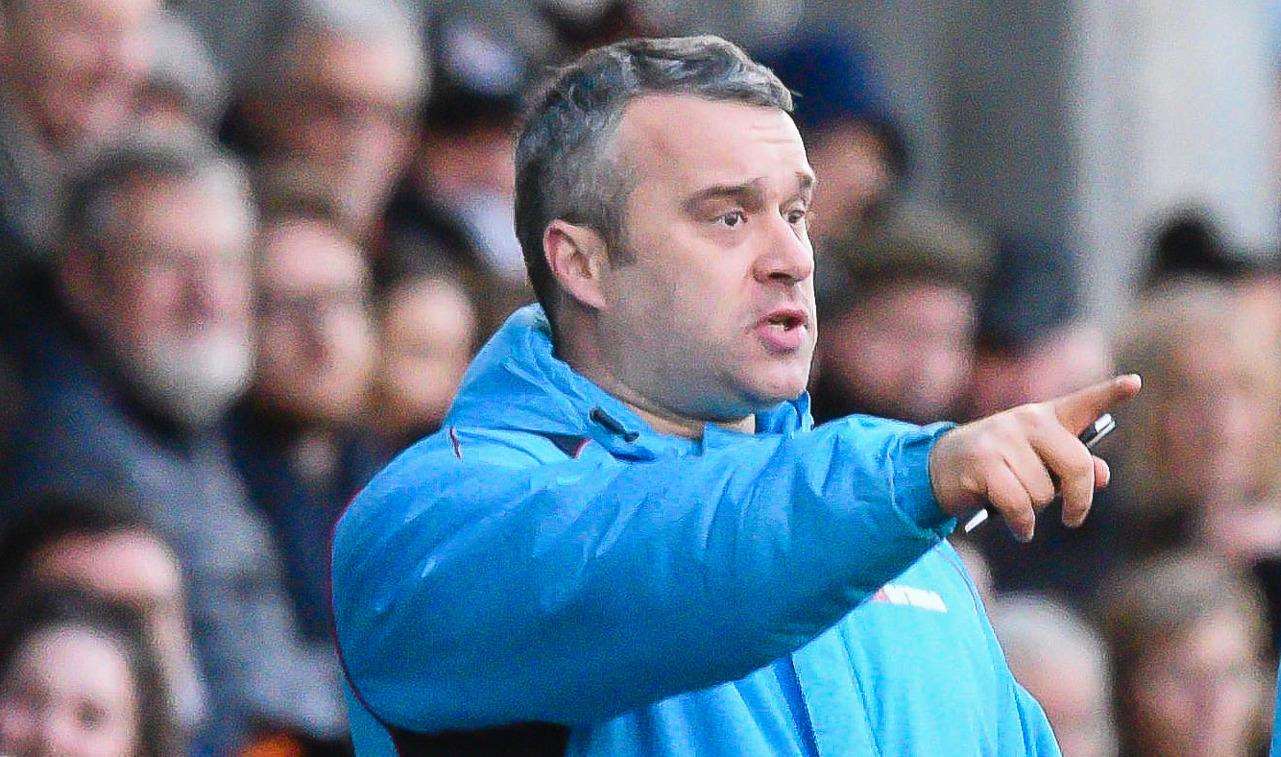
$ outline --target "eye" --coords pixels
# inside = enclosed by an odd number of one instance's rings
[[[714,222],[721,224],[727,228],[734,228],[745,222],[746,218],[744,212],[740,210],[735,210],[718,216]]]
[[[787,218],[790,224],[798,224],[806,220],[808,213],[807,209],[801,208],[791,210],[787,214]]]

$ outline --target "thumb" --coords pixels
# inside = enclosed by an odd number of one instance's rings
[[[1137,395],[1142,387],[1141,378],[1136,374],[1127,374],[1097,383],[1073,393],[1051,400],[1050,404],[1061,424],[1074,435],[1080,434],[1102,414]]]

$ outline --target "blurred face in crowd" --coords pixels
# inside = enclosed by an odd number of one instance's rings
[[[1113,367],[1108,340],[1098,328],[1084,323],[1073,323],[1054,330],[1015,354],[983,352],[976,357],[971,384],[972,407],[975,416],[985,416],[1022,404],[1040,401],[1070,393],[1112,375]]]
[[[54,626],[31,635],[17,651],[4,678],[0,682],[0,752],[19,756],[100,757],[128,757],[138,752],[141,714],[136,682],[125,653],[117,641],[80,626]]]
[[[813,282],[813,255],[805,220],[813,179],[802,141],[790,117],[779,109],[677,96],[644,96],[627,105],[611,149],[625,156],[636,179],[624,208],[624,248],[599,257],[598,288],[590,292],[602,367],[594,378],[632,404],[656,415],[708,421],[735,421],[805,390],[816,334]]]
[[[248,247],[253,226],[245,198],[228,184],[210,176],[203,179],[172,179],[137,183],[117,193],[114,204],[120,217],[106,250],[70,250],[63,268],[63,283],[76,307],[103,337],[140,393],[174,420],[196,427],[212,423],[245,386],[250,366]]]
[[[1143,754],[1225,757],[1250,754],[1259,732],[1265,693],[1256,649],[1247,629],[1251,625],[1231,611],[1225,611],[1204,618],[1172,639],[1155,639],[1130,675],[1131,685],[1122,695]]]
[[[860,295],[855,307],[826,324],[822,362],[823,375],[858,401],[865,411],[916,422],[931,422],[943,419],[956,408],[971,369],[974,320],[974,300],[968,292],[942,283],[907,280],[883,285]]]
[[[407,159],[411,145],[411,117],[417,103],[420,75],[418,59],[410,38],[389,33],[383,37],[363,39],[321,34],[303,34],[291,46],[284,80],[271,98],[258,103],[256,117],[268,139],[273,161],[304,160],[354,209],[364,228],[372,224]]]
[[[478,194],[508,198],[514,193],[515,179],[514,153],[517,122],[514,120],[479,124],[462,132],[435,130],[427,133],[418,154],[420,168],[424,169],[432,191],[447,197],[462,199]]]
[[[823,190],[818,197],[812,232],[815,239],[823,239],[848,233],[860,220],[867,207],[890,190],[893,179],[884,143],[870,128],[857,121],[828,125],[809,139],[809,154],[816,171],[823,181]]]
[[[144,531],[122,531],[115,533],[88,535],[72,534],[46,545],[32,557],[29,578],[53,585],[71,585],[82,587],[108,599],[136,608],[144,619],[148,636],[179,712],[195,716],[203,706],[198,674],[186,618],[181,571],[176,558],[166,545],[153,535]]]
[[[350,240],[326,223],[316,220],[299,218],[273,222],[261,234],[258,270],[258,350],[253,391],[256,401],[302,421],[325,424],[350,422],[361,406],[371,376],[374,341],[367,291],[368,283],[363,254]]]
[[[1051,653],[1035,661],[1023,660],[1019,666],[1012,659],[1011,666],[1017,679],[1035,697],[1046,713],[1063,754],[1084,757],[1109,757],[1117,753],[1106,677],[1086,660],[1063,654],[1063,650],[1046,650]]]
[[[1152,452],[1174,496],[1189,501],[1211,501],[1219,497],[1235,499],[1250,495],[1256,484],[1258,451],[1264,447],[1275,414],[1267,375],[1257,360],[1231,344],[1195,341],[1181,344],[1170,357],[1167,374],[1152,377],[1160,387],[1154,397],[1153,433],[1149,435]]]
[[[379,380],[379,406],[397,432],[420,433],[438,426],[445,414],[471,357],[477,327],[475,307],[461,285],[447,279],[428,278],[410,280],[394,289],[388,298],[382,318]]]
[[[132,100],[144,74],[151,48],[146,33],[153,13],[160,5],[159,0],[11,0],[0,35],[0,69],[18,89],[29,113],[47,144],[60,151],[99,141],[121,130],[129,117]]]

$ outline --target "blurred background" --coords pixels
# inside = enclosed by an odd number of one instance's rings
[[[1270,726],[1281,603],[1281,266],[1278,259],[1281,2],[1144,2],[620,0],[187,0],[0,0],[0,594],[0,752],[7,754],[347,754],[340,665],[329,637],[328,536],[343,507],[380,466],[439,425],[471,355],[512,309],[531,300],[512,224],[512,152],[524,95],[558,64],[595,45],[632,35],[720,34],[744,46],[800,95],[795,115],[821,183],[813,221],[822,327],[812,392],[818,421],[863,411],[920,422],[970,418],[1070,391],[1119,370],[1141,372],[1147,388],[1099,451],[1113,463],[1114,481],[1084,528],[1071,532],[1043,517],[1034,544],[1019,547],[997,522],[957,539],[1017,676],[1044,704],[1066,755],[1261,755]]]

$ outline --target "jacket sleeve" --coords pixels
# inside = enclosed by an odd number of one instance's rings
[[[926,466],[929,452],[946,425],[924,428],[852,416],[795,437],[766,437],[705,454],[638,463],[570,461],[520,468],[494,462],[501,455],[467,455],[469,435],[461,431],[464,454],[457,460],[444,439],[404,456],[371,483],[340,522],[335,535],[333,577],[338,640],[350,680],[363,704],[389,725],[420,731],[477,728],[526,720],[585,725],[674,694],[736,679],[805,644],[936,545],[954,525],[934,500]]]

